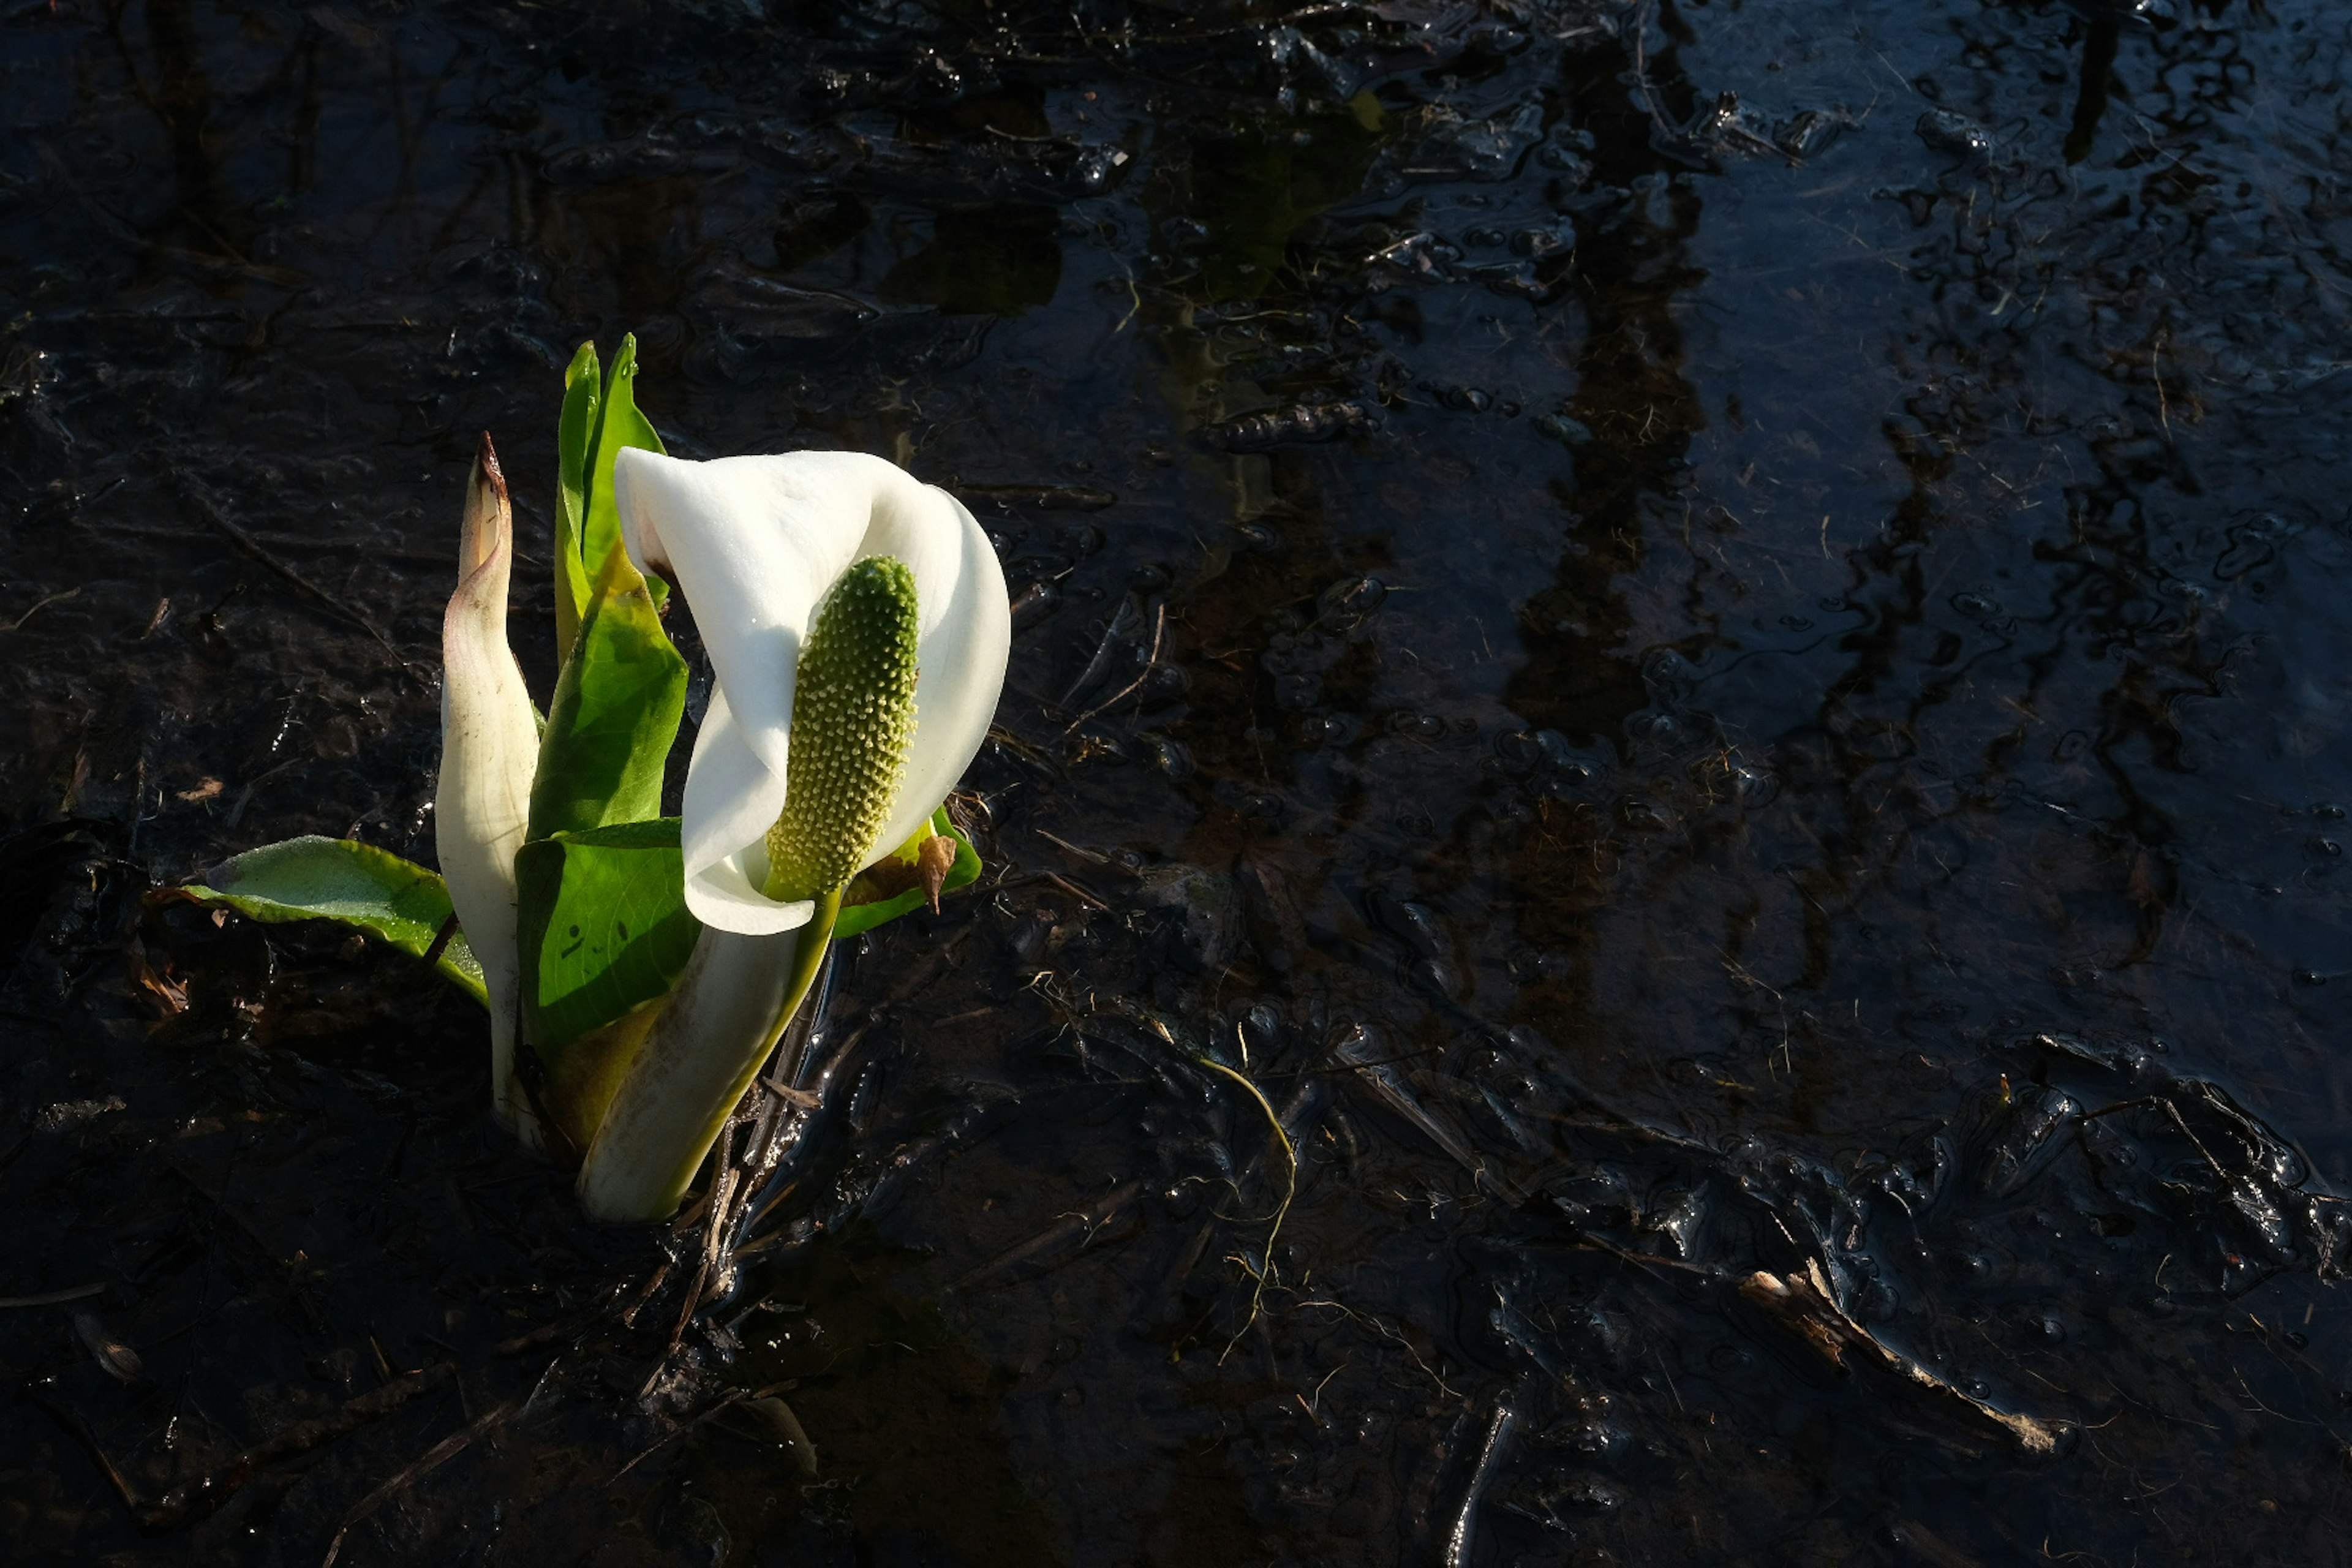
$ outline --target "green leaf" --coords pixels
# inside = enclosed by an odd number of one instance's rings
[[[658,816],[665,767],[682,718],[688,668],[666,634],[645,581],[616,545],[605,558],[572,656],[563,666],[541,736],[527,832],[528,841]]]
[[[357,928],[415,957],[424,957],[454,911],[445,881],[438,874],[359,841],[307,836],[247,851],[199,874],[197,879],[161,896],[184,898],[203,906],[229,908],[267,923],[324,920]],[[453,935],[437,958],[437,970],[488,1006],[483,972],[462,934]]]
[[[687,962],[701,928],[685,908],[678,818],[616,824],[525,845],[517,856],[522,1004],[526,1027],[552,1079],[577,1066],[566,1061],[566,1047],[667,993]]]
[[[852,903],[845,900],[892,879],[869,870],[852,881],[838,915],[834,932],[835,940],[855,936],[927,906],[927,898],[919,885],[866,902]],[[982,863],[967,836],[950,820],[944,805],[932,814],[931,833],[953,838],[957,854],[941,888],[943,892],[960,889],[977,880]],[[911,868],[919,840],[911,840],[885,861],[897,860]]]
[[[588,489],[581,542],[583,562],[601,564],[622,542],[613,480],[614,463],[620,451],[630,447],[664,454],[665,448],[650,424],[637,408],[634,397],[636,344],[633,334],[625,337],[614,360],[598,413],[592,476]],[[666,594],[666,585],[656,584],[652,591],[656,605]]]
[[[560,506],[555,527],[555,584],[558,664],[567,661],[588,605],[591,585],[588,560],[582,551],[589,484],[589,468],[601,405],[601,372],[593,341],[583,342],[565,374],[566,391],[558,425]]]

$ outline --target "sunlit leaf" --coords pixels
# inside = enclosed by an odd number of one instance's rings
[[[207,869],[188,884],[163,893],[206,906],[232,909],[267,923],[322,920],[358,929],[415,958],[429,952],[453,909],[441,876],[376,847],[352,840],[307,836],[249,850]],[[436,963],[440,973],[488,1005],[484,975],[462,933],[444,945]]]
[[[544,728],[531,795],[528,840],[658,816],[665,767],[683,714],[688,668],[663,627],[645,580],[616,545],[604,559],[579,637],[562,669]]]
[[[529,1035],[553,1076],[562,1070],[565,1047],[667,992],[688,960],[700,928],[685,908],[677,818],[617,824],[526,845],[517,857],[524,1016]]]
[[[593,341],[583,343],[565,374],[565,394],[559,423],[559,510],[555,525],[555,589],[558,666],[568,659],[588,605],[591,584],[588,559],[582,552],[589,483],[589,469],[601,405],[601,371]]]
[[[637,368],[635,338],[628,335],[615,356],[597,414],[597,427],[582,534],[583,561],[602,563],[620,543],[621,534],[613,486],[614,466],[619,451],[632,447],[663,454],[666,448],[634,401],[634,384]],[[666,585],[656,583],[651,589],[656,605],[666,595]]]
[[[912,840],[855,879],[846,891],[834,931],[835,939],[856,936],[928,905],[924,889],[906,884],[911,875],[919,840]],[[950,819],[943,805],[932,815],[931,833],[950,837],[955,845],[955,858],[943,884],[942,892],[963,889],[978,879],[982,863],[968,837]],[[862,897],[872,901],[851,902]]]

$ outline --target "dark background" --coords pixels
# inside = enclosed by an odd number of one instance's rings
[[[12,1563],[342,1563],[976,1564],[2345,1562],[2347,1055],[2352,173],[2346,11],[2323,0],[1628,4],[581,5],[12,1],[0,17],[0,1296],[77,1300],[0,1309],[0,1535]],[[692,1237],[599,1230],[486,1124],[480,1014],[401,957],[142,900],[147,889],[290,833],[349,834],[429,861],[438,650],[466,458],[487,426],[519,493],[515,646],[542,700],[551,682],[546,560],[560,370],[577,342],[634,331],[643,405],[680,455],[847,446],[957,489],[998,539],[1021,611],[998,734],[967,780],[989,879],[843,955],[824,1106],[751,1258],[691,1316]],[[143,1532],[133,1513],[308,1418],[354,1429],[262,1464],[220,1510]],[[1815,1271],[1849,1317],[1843,1371],[1798,1323],[1740,1283]],[[781,1385],[819,1458],[808,1479],[738,1394]],[[1299,1151],[1295,1199],[1260,1105],[1205,1056],[1260,1085]],[[446,1365],[426,1394],[361,1421],[372,1390]],[[2048,1424],[2056,1451],[2029,1453],[1986,1407]]]

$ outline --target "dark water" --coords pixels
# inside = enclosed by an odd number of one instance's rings
[[[2345,845],[2352,840],[2350,22],[2320,0],[1115,6],[11,4],[0,24],[0,501],[5,504],[0,1065],[0,1296],[93,1295],[1,1310],[0,1527],[12,1563],[371,1563],[968,1564],[2343,1563],[2352,1395],[2340,1279],[2352,1234]],[[688,456],[828,445],[881,452],[964,494],[995,533],[1023,608],[999,735],[969,780],[994,884],[851,955],[830,1019],[825,1100],[732,1288],[689,1318],[699,1242],[584,1226],[563,1183],[484,1127],[480,1016],[398,958],[139,902],[143,889],[270,837],[344,832],[429,858],[438,630],[466,457],[489,427],[524,498],[516,642],[542,694],[556,369],[580,339],[637,332],[656,423]],[[132,1510],[411,1371],[452,1366],[419,1395],[142,1531]],[[785,1398],[818,1456],[813,1483],[753,1403]]]

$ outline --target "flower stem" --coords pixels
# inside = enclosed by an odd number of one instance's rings
[[[839,911],[840,889],[821,894],[814,919],[794,931],[753,937],[706,927],[656,1025],[615,1095],[583,1164],[576,1189],[588,1214],[605,1222],[656,1222],[671,1215],[720,1131],[754,1080],[814,983]]]
[[[838,886],[823,893],[816,901],[816,910],[810,921],[798,931],[799,942],[787,990],[787,996],[758,1055],[761,1062],[772,1053],[801,1007],[820,973],[839,914],[844,889]]]

